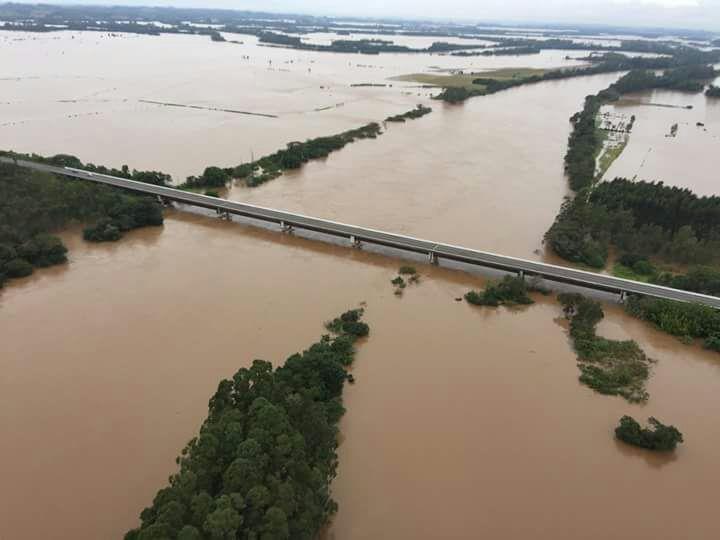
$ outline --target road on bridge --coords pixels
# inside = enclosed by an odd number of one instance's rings
[[[511,272],[527,276],[537,276],[546,280],[565,283],[602,291],[617,293],[623,297],[627,294],[636,294],[677,301],[697,303],[720,309],[720,298],[596,273],[465,248],[461,247],[302,215],[208,196],[168,187],[153,185],[69,167],[62,167],[7,157],[0,157],[0,162],[9,163],[32,169],[81,179],[159,197],[163,200],[216,210],[220,214],[227,215],[231,214],[278,224],[282,230],[297,228],[348,239],[355,246],[363,242],[427,255],[432,263],[444,259]]]

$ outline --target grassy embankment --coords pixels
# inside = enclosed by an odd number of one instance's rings
[[[432,74],[417,73],[405,75],[392,78],[394,80],[408,82],[416,82],[420,84],[436,86],[439,88],[461,88],[473,91],[482,91],[486,90],[486,85],[473,83],[479,78],[486,79],[491,79],[502,81],[526,79],[532,76],[540,76],[545,74],[548,70],[543,69],[523,68],[503,68],[484,72],[470,73]]]

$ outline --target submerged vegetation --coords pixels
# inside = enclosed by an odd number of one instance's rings
[[[661,451],[666,452],[675,450],[677,444],[684,442],[682,434],[675,426],[663,424],[655,418],[651,417],[647,420],[652,428],[644,428],[633,418],[629,416],[623,416],[620,420],[620,424],[615,430],[616,437],[620,440],[631,445],[655,451]]]
[[[501,281],[493,283],[489,283],[482,292],[470,291],[464,297],[467,302],[474,305],[496,307],[502,305],[528,305],[535,302],[527,295],[530,290],[524,278],[512,276],[505,276]]]
[[[388,122],[399,123],[403,123],[407,120],[416,119],[426,115],[432,112],[432,108],[425,106],[420,104],[414,109],[402,114],[387,117],[385,121]]]
[[[701,304],[679,302],[668,300],[636,296],[632,296],[627,300],[626,309],[629,314],[651,323],[664,332],[680,337],[687,341],[697,338],[704,339],[708,349],[716,350],[715,346],[720,336],[720,311]]]
[[[229,168],[207,167],[201,177],[189,177],[185,183],[179,188],[222,187],[232,178],[244,179],[248,186],[253,187],[278,177],[286,170],[298,169],[305,163],[311,160],[327,157],[330,153],[342,149],[348,144],[360,139],[375,138],[382,133],[380,126],[376,123],[371,123],[361,127],[332,136],[315,138],[302,142],[292,142],[284,149],[254,161]]]
[[[574,348],[578,355],[578,366],[581,372],[579,381],[602,394],[621,396],[631,402],[642,402],[648,399],[645,383],[649,376],[650,361],[635,341],[620,341],[605,339],[596,334],[596,325],[604,318],[604,313],[599,303],[579,294],[565,293],[558,296],[566,317],[570,322],[570,335]]]
[[[420,275],[414,266],[401,266],[396,277],[391,282],[395,288],[394,294],[397,296],[401,296],[408,285],[413,284],[418,284],[420,281]]]
[[[280,176],[286,171],[300,168],[304,164],[312,160],[323,158],[353,142],[363,139],[374,139],[383,133],[379,123],[374,122],[336,135],[315,138],[302,142],[290,142],[286,148],[251,162],[228,168],[214,167],[207,167],[202,175],[189,177],[185,183],[178,187],[182,189],[215,188],[223,187],[232,179],[242,179],[248,187],[255,187]],[[419,118],[431,112],[431,108],[419,105],[414,109],[399,115],[388,117],[385,122],[405,122],[406,120]]]
[[[85,230],[85,238],[95,241],[119,239],[125,231],[142,226],[163,224],[161,206],[151,198],[130,194],[114,188],[82,181],[56,177],[52,174],[30,170],[10,164],[0,163],[0,287],[6,279],[29,276],[35,268],[65,263],[67,249],[59,238],[50,234],[72,222],[95,224]],[[67,161],[68,155],[44,160],[51,162],[56,159]],[[82,164],[75,158],[71,161],[76,165]]]
[[[345,381],[349,379],[346,369],[354,362],[356,337],[367,335],[367,325],[361,322],[362,310],[351,310],[328,324],[335,336],[326,335],[303,352],[292,355],[283,365],[274,369],[268,361],[255,360],[250,368],[241,368],[231,379],[220,381],[216,394],[209,400],[209,411],[197,437],[193,438],[178,457],[179,471],[170,477],[168,486],[158,491],[151,506],[142,511],[140,527],[127,533],[125,540],[145,540],[165,538],[192,539],[314,539],[338,508],[331,496],[330,484],[337,471],[338,424],[344,413],[342,394]]]

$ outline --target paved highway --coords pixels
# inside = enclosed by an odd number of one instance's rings
[[[575,269],[470,249],[322,219],[212,197],[167,187],[157,186],[74,168],[53,166],[40,163],[4,157],[0,157],[0,162],[13,163],[23,167],[81,179],[157,196],[166,201],[171,201],[215,210],[222,214],[232,214],[279,224],[283,229],[298,228],[349,239],[353,243],[364,242],[427,255],[431,261],[445,259],[532,276],[538,276],[546,280],[571,284],[587,288],[621,294],[638,294],[677,301],[698,303],[720,309],[720,298]]]

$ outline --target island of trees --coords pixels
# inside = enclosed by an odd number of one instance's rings
[[[562,306],[566,317],[570,322],[570,335],[574,348],[578,355],[578,366],[581,372],[579,381],[602,394],[621,396],[631,402],[642,402],[647,400],[649,396],[645,388],[645,384],[649,376],[650,361],[636,342],[610,340],[596,335],[596,327],[605,315],[598,302],[575,293],[565,293],[559,295],[558,299]]]
[[[680,431],[674,426],[665,425],[655,418],[651,417],[648,420],[651,428],[644,428],[633,418],[629,416],[623,416],[620,420],[620,424],[615,430],[616,437],[627,444],[654,451],[667,452],[675,450],[678,444],[683,442],[683,437]]]
[[[505,276],[500,282],[490,282],[483,291],[469,291],[464,297],[467,302],[473,305],[496,307],[502,305],[527,305],[535,303],[528,294],[532,289],[523,277],[509,276]]]
[[[178,459],[179,471],[170,477],[169,485],[159,490],[151,505],[142,511],[140,527],[126,533],[125,540],[148,540],[164,538],[188,540],[244,538],[275,540],[290,539],[314,539],[338,508],[330,493],[330,484],[337,471],[338,424],[345,411],[342,401],[343,384],[350,378],[346,370],[354,361],[356,340],[369,334],[368,326],[361,320],[363,310],[351,310],[326,325],[333,335],[326,335],[303,352],[290,356],[283,365],[274,369],[269,362],[256,360],[250,368],[241,368],[231,379],[221,381],[215,394],[210,400],[208,415],[197,436],[188,443]]]
[[[92,241],[118,240],[124,232],[138,227],[163,225],[162,209],[154,199],[128,193],[111,187],[57,177],[53,174],[30,170],[10,164],[0,163],[0,287],[6,279],[29,276],[35,268],[45,267],[65,262],[67,249],[59,238],[51,234],[72,222],[90,225],[85,231],[85,238]],[[75,166],[82,166],[78,159],[63,155],[48,159],[37,156],[31,157],[55,164],[71,163]],[[157,181],[157,173],[136,171],[131,172],[125,169],[127,176]],[[92,170],[107,169],[87,165]]]
[[[704,94],[708,97],[716,98],[720,98],[720,87],[712,85],[710,85]]]

